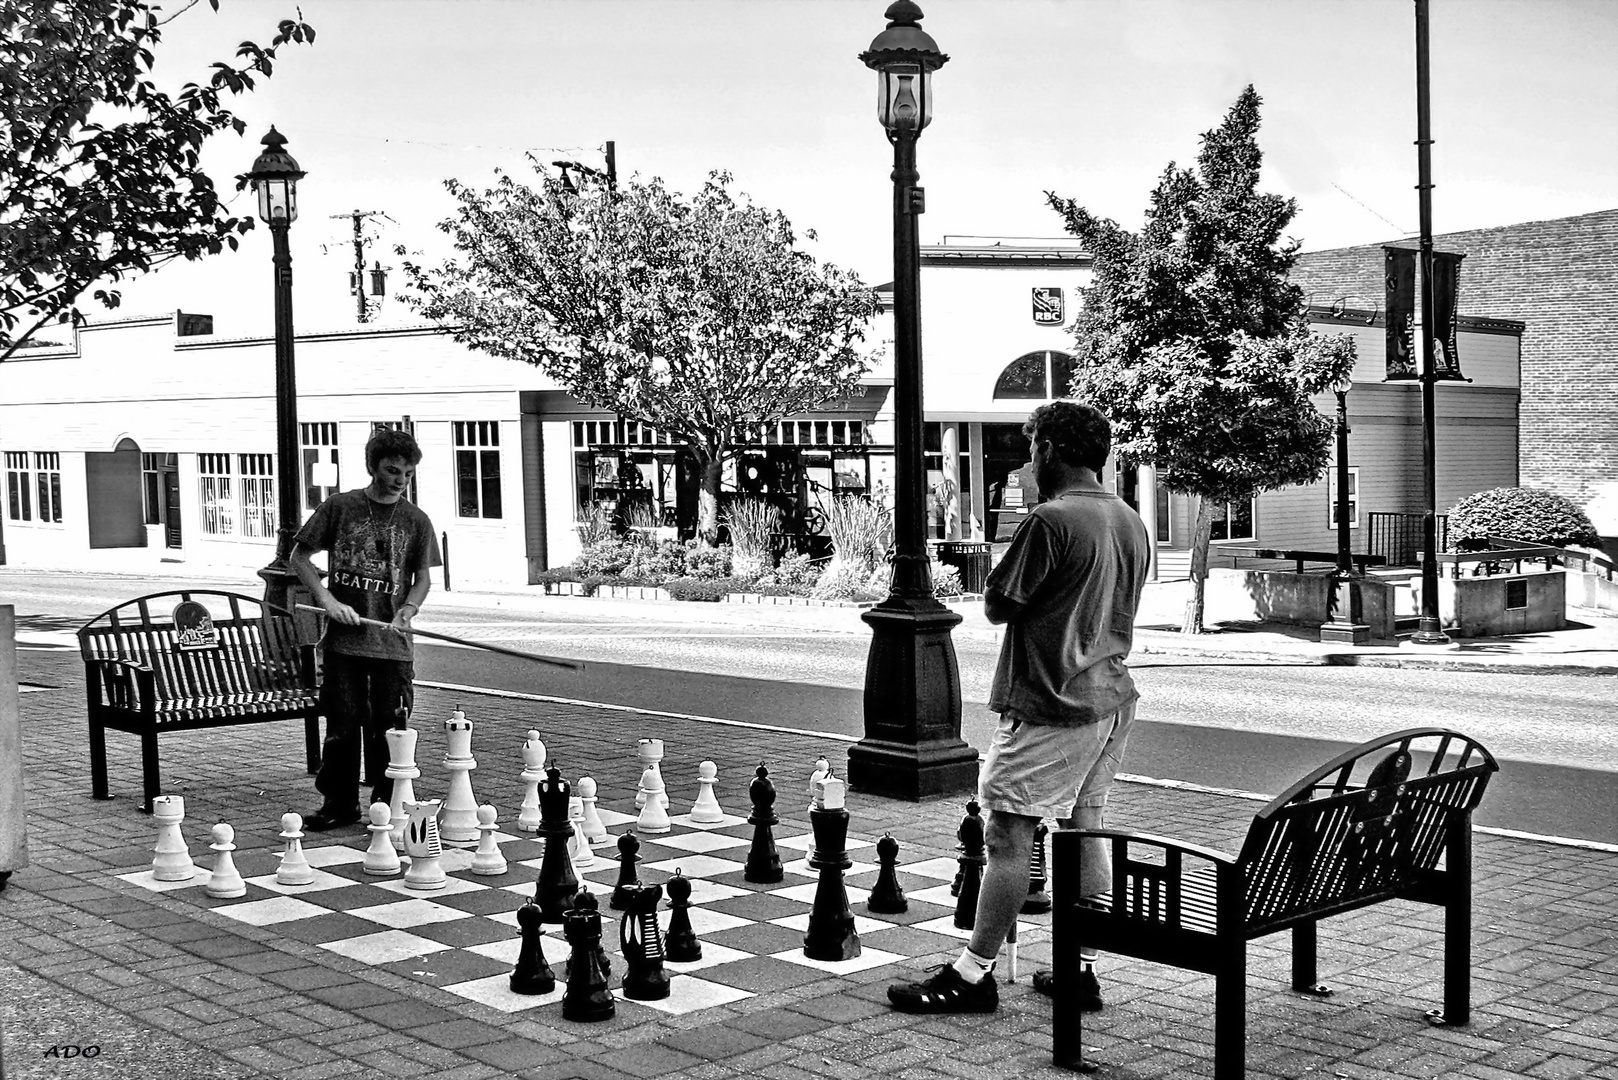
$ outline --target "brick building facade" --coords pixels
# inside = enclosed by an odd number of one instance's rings
[[[1520,484],[1561,492],[1585,508],[1603,537],[1618,538],[1618,213],[1617,209],[1564,218],[1434,236],[1434,249],[1465,254],[1460,273],[1459,314],[1521,320]],[[1301,254],[1291,277],[1304,287],[1311,304],[1377,309],[1382,306],[1382,244]],[[1403,239],[1387,243],[1414,248],[1418,241]],[[1468,361],[1463,350],[1460,360],[1463,373]]]

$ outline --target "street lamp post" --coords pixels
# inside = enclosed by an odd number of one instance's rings
[[[1330,621],[1320,627],[1320,641],[1359,644],[1369,640],[1370,627],[1362,622],[1363,596],[1353,562],[1350,534],[1350,518],[1347,395],[1352,386],[1351,378],[1346,374],[1333,386],[1337,401],[1336,442],[1336,486],[1335,513],[1337,528],[1336,566],[1332,576],[1332,597],[1330,605]]]
[[[912,0],[896,0],[884,13],[889,25],[858,58],[878,74],[878,116],[894,148],[893,179],[895,468],[894,556],[889,596],[861,616],[873,630],[864,695],[864,737],[848,750],[848,782],[857,790],[915,801],[927,796],[974,791],[977,778],[977,751],[960,739],[961,695],[957,659],[949,633],[962,619],[935,599],[925,539],[922,385],[919,298],[919,215],[924,209],[923,189],[917,184],[916,141],[931,118],[930,75],[949,59],[918,24],[924,13]]]
[[[257,197],[259,217],[270,227],[273,241],[275,358],[276,365],[278,526],[276,552],[272,562],[258,573],[266,582],[265,601],[293,611],[301,586],[290,566],[292,540],[301,521],[301,492],[292,309],[292,274],[288,235],[289,226],[297,217],[297,181],[306,175],[284,148],[287,140],[272,127],[262,141],[265,149],[242,179],[251,182]]]

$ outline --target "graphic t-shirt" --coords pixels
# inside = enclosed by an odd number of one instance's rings
[[[1077,725],[1095,722],[1139,697],[1125,661],[1132,646],[1133,627],[1148,567],[1148,541],[1142,520],[1121,498],[1103,491],[1069,491],[1034,508],[1018,530],[1002,560],[989,575],[985,587],[1022,607],[1007,625],[990,695],[989,708],[1035,724]]]
[[[330,552],[326,586],[334,598],[352,607],[360,616],[389,623],[403,603],[416,573],[441,565],[440,551],[429,517],[416,506],[402,498],[391,504],[376,503],[362,489],[339,493],[322,504],[298,532],[294,541],[302,547]],[[324,641],[327,651],[351,655],[404,660],[412,659],[409,640],[393,630],[370,626],[348,627],[328,620]]]

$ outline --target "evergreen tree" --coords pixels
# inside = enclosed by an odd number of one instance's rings
[[[1194,169],[1169,163],[1153,193],[1144,226],[1137,235],[1092,214],[1072,200],[1047,192],[1047,200],[1094,255],[1094,277],[1076,324],[1076,374],[1070,393],[1101,408],[1112,420],[1119,466],[1152,465],[1165,487],[1198,497],[1191,566],[1192,588],[1183,625],[1185,633],[1201,633],[1209,541],[1215,506],[1246,501],[1261,491],[1318,481],[1329,461],[1333,424],[1309,400],[1350,370],[1355,359],[1351,338],[1310,335],[1305,324],[1303,291],[1287,279],[1299,246],[1282,235],[1297,211],[1295,200],[1257,191],[1262,155],[1257,143],[1260,98],[1252,86],[1245,88],[1219,126],[1205,133]]]
[[[9,0],[0,7],[0,112],[5,132],[0,138],[0,361],[8,358],[45,324],[80,320],[76,301],[97,282],[113,283],[177,257],[197,259],[236,244],[254,221],[230,215],[197,160],[205,140],[228,127],[241,135],[245,124],[225,107],[226,96],[252,91],[256,77],[270,77],[279,46],[314,41],[315,31],[302,21],[282,20],[268,47],[242,42],[235,63],[215,62],[205,84],[188,84],[172,97],[156,87],[151,73],[166,18],[158,6],[137,0]],[[92,296],[109,309],[119,305],[119,291],[103,285]]]
[[[535,365],[590,405],[654,427],[690,447],[702,471],[698,535],[708,545],[717,538],[719,489],[724,460],[784,417],[849,395],[868,363],[856,347],[875,311],[875,293],[855,276],[801,251],[786,217],[731,195],[729,174],[714,172],[697,195],[689,199],[668,190],[660,179],[575,188],[533,161],[540,183],[532,188],[500,173],[494,187],[479,193],[452,179],[445,184],[460,204],[456,216],[439,227],[452,238],[458,256],[433,269],[405,264],[415,296],[406,299],[462,342],[489,354]]]

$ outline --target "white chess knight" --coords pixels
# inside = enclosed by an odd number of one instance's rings
[[[654,764],[648,766],[643,774],[640,787],[645,796],[635,828],[636,833],[659,834],[670,832],[672,825],[666,806],[667,796],[662,777]]]
[[[503,875],[508,869],[508,864],[499,848],[497,837],[497,825],[498,810],[492,805],[486,804],[478,808],[477,817],[480,834],[479,844],[472,857],[470,868],[472,873],[480,875]]]
[[[714,786],[717,776],[717,765],[711,761],[702,761],[698,767],[698,775],[699,791],[689,815],[690,822],[704,824],[721,822],[724,818],[724,813],[717,800],[714,791]]]
[[[439,829],[442,840],[454,843],[470,843],[478,840],[477,804],[469,774],[478,767],[470,749],[474,723],[457,707],[445,722],[447,749],[443,764],[449,775],[448,789],[444,799]]]
[[[415,799],[413,781],[421,775],[416,763],[416,747],[419,734],[416,730],[390,728],[384,732],[389,751],[390,762],[384,774],[393,781],[390,803],[391,838],[397,848],[405,845],[405,832],[408,814],[404,806]]]
[[[180,829],[185,813],[184,797],[175,795],[155,797],[152,802],[152,815],[159,825],[152,866],[153,877],[159,881],[182,881],[191,879],[196,874],[196,868]]]
[[[666,786],[661,783],[660,763],[664,756],[664,745],[661,739],[639,739],[637,749],[638,757],[644,766],[657,773],[659,781],[659,790],[665,814],[669,806]],[[643,810],[647,795],[643,771],[643,781],[637,792],[635,804],[637,810]]]
[[[409,802],[404,806],[407,814],[405,848],[412,861],[404,876],[404,883],[407,888],[422,891],[440,890],[446,887],[448,879],[441,862],[442,846],[438,830],[437,815],[441,807],[441,800],[430,800],[425,802]]]
[[[820,784],[831,774],[829,762],[823,755],[816,760],[809,784],[810,808],[816,807]]]
[[[275,877],[279,885],[306,885],[314,882],[314,872],[302,848],[302,816],[295,812],[290,812],[282,816],[280,838],[285,841],[285,849]]]
[[[234,863],[232,852],[236,849],[233,826],[220,821],[211,831],[212,841],[210,848],[218,855],[212,872],[204,887],[206,895],[216,898],[235,898],[245,896],[247,891],[246,883]]]
[[[614,838],[610,835],[597,807],[598,797],[598,784],[592,777],[586,776],[580,778],[575,787],[582,804],[584,817],[583,830],[589,843],[597,846],[615,842]]]
[[[542,817],[538,794],[538,786],[545,778],[547,751],[538,731],[530,728],[522,747],[524,766],[521,776],[525,786],[525,791],[516,825],[520,831],[537,832],[542,822]]]
[[[584,830],[584,813],[582,797],[572,795],[569,799],[569,822],[572,828],[572,833],[568,843],[569,855],[576,870],[581,870],[595,866],[595,856],[587,835]]]
[[[370,806],[368,816],[371,839],[363,861],[363,871],[369,875],[388,876],[400,873],[401,863],[392,840],[391,811],[388,803],[376,802]]]

